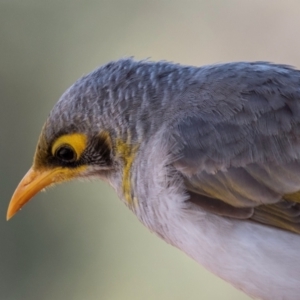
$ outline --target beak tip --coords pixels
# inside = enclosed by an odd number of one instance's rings
[[[16,211],[11,210],[13,209],[8,208],[7,214],[6,217],[6,221],[9,221],[16,213]]]
[[[8,221],[40,190],[37,188],[35,188],[35,186],[31,184],[38,177],[39,173],[36,172],[31,168],[26,174],[21,181],[15,191],[10,201],[7,212],[6,219]]]

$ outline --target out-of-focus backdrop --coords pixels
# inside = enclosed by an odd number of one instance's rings
[[[250,60],[264,60],[300,66],[299,12],[300,1],[226,0],[164,1],[120,0],[50,1],[28,0],[0,0],[0,194],[0,300],[42,300],[150,299],[163,300],[200,299],[245,300],[249,298],[198,265],[184,254],[163,242],[141,225],[117,198],[112,189],[102,183],[71,183],[60,186],[39,195],[9,222],[5,221],[6,208],[15,187],[30,166],[39,132],[48,113],[65,89],[77,79],[103,63],[126,56],[134,56],[139,59],[165,60],[195,65],[229,61]]]

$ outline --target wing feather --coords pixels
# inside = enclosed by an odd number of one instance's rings
[[[246,64],[242,67],[237,64],[227,67],[227,77],[225,70],[210,71],[202,85],[202,89],[198,90],[195,108],[192,113],[183,112],[171,125],[170,133],[171,151],[175,158],[173,165],[182,176],[191,202],[211,212],[233,218],[246,219],[300,233],[300,96],[300,72],[283,66],[264,65],[260,68]],[[188,90],[186,96],[192,93]]]

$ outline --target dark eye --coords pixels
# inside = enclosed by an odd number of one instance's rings
[[[55,156],[59,159],[66,162],[72,162],[76,160],[76,154],[74,150],[71,146],[67,145],[61,145],[55,152]]]

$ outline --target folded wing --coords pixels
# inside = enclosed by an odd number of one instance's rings
[[[172,124],[170,140],[172,144],[171,151],[174,156],[173,166],[181,173],[192,202],[211,212],[227,217],[251,220],[299,233],[300,233],[300,79],[299,72],[292,70],[281,73],[270,67],[270,71],[258,73],[250,69],[243,75],[241,70],[236,70],[236,75],[229,78],[218,78],[216,83],[207,83],[210,91],[209,96],[204,84],[199,92],[199,105],[195,107],[192,114],[184,114]],[[204,97],[211,100],[203,102]]]

